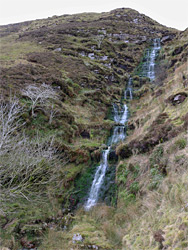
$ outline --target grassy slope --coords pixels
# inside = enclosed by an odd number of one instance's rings
[[[84,250],[89,244],[95,244],[104,249],[121,248],[122,237],[124,244],[135,244],[131,237],[135,238],[136,231],[127,231],[129,221],[138,213],[137,208],[138,204],[142,204],[142,197],[135,203],[131,200],[126,212],[121,208],[127,206],[127,191],[124,191],[129,187],[122,171],[117,172],[117,181],[119,188],[118,211],[108,207],[97,208],[88,215],[81,211],[74,218],[67,219],[69,231],[65,232],[55,231],[66,224],[64,219],[72,215],[68,214],[64,218],[60,208],[61,201],[67,202],[73,188],[76,176],[84,172],[91,161],[93,153],[100,151],[100,145],[105,142],[113,122],[109,120],[104,120],[112,102],[119,100],[127,77],[135,68],[138,64],[145,48],[152,37],[161,37],[170,34],[174,35],[176,31],[164,27],[149,18],[129,9],[120,10],[99,14],[84,14],[56,17],[20,24],[0,27],[2,36],[0,57],[2,68],[1,90],[5,97],[10,90],[20,96],[20,89],[29,84],[46,82],[60,88],[59,93],[62,100],[55,106],[57,114],[53,123],[49,127],[48,120],[48,114],[37,113],[35,120],[27,114],[27,122],[28,134],[32,127],[31,137],[38,132],[42,135],[47,134],[55,134],[55,143],[69,158],[70,163],[60,169],[61,184],[55,192],[55,197],[51,194],[46,201],[34,201],[32,208],[24,200],[11,204],[6,214],[9,220],[17,218],[13,226],[7,228],[7,234],[4,238],[8,237],[6,245],[14,245],[15,250],[18,245],[20,237],[41,238],[48,227],[53,227],[43,242],[42,249],[67,249],[76,247],[72,242],[73,233],[81,233],[85,239],[83,246]],[[165,111],[173,120],[177,107],[165,106],[163,100],[176,91],[182,90],[181,81],[178,71],[185,70],[185,65],[177,61],[180,65],[175,74],[176,84],[172,84],[171,75],[162,87],[163,95],[153,100],[150,91],[139,100],[133,101],[131,108],[134,114],[132,123],[139,119],[141,125],[131,134],[127,142],[144,135],[158,114]],[[136,164],[140,162],[141,174],[148,163],[148,155],[137,155],[131,157],[127,162]],[[180,44],[180,37],[173,44],[166,47],[166,59],[171,59],[170,51]],[[186,101],[179,107],[177,119],[173,121],[174,125],[181,124],[179,113],[184,116]],[[86,56],[82,57],[81,52],[86,54],[94,52],[97,57],[94,61]],[[141,178],[135,183],[152,180],[152,176],[147,172],[145,179]],[[87,140],[81,137],[81,132],[86,130],[91,135]],[[127,161],[123,160],[119,165],[126,169]],[[10,233],[14,235],[15,239],[9,240]],[[101,60],[102,56],[108,56],[106,61]],[[60,52],[53,51],[58,48],[62,48]],[[139,18],[139,23],[135,22],[135,18]],[[24,208],[19,207],[24,201]],[[111,63],[110,69],[105,65]],[[148,192],[146,187],[142,193]],[[130,43],[124,43],[125,38]],[[126,37],[121,37],[122,32]],[[171,93],[168,92],[171,85]],[[18,233],[21,228],[22,234]],[[43,225],[47,222],[47,227]],[[146,239],[144,244],[148,244]],[[145,116],[146,113],[151,115]]]
[[[141,96],[140,100],[133,100],[130,107],[132,114],[130,122],[135,124],[135,128],[133,131],[129,130],[129,136],[126,143],[129,145],[131,141],[136,139],[141,141],[144,136],[150,134],[147,138],[152,139],[151,126],[157,135],[160,123],[164,124],[166,120],[172,124],[173,136],[167,139],[163,138],[163,134],[156,145],[151,145],[148,151],[144,153],[135,150],[131,157],[126,156],[122,157],[117,168],[117,172],[116,176],[118,185],[118,201],[116,209],[102,205],[93,209],[90,213],[86,213],[81,209],[74,218],[74,221],[67,232],[56,233],[53,229],[49,233],[49,238],[47,238],[43,245],[49,249],[61,248],[62,243],[66,246],[65,249],[89,249],[90,245],[94,244],[100,247],[100,249],[161,249],[166,246],[169,249],[187,249],[188,245],[187,218],[187,177],[188,157],[187,150],[188,144],[187,125],[187,105],[188,101],[186,97],[183,103],[174,105],[170,102],[165,102],[173,95],[179,93],[188,93],[187,85],[188,81],[186,56],[188,52],[186,48],[179,54],[174,55],[173,51],[178,47],[186,45],[187,40],[187,31],[181,34],[173,41],[164,46],[165,56],[161,53],[160,58],[164,58],[159,62],[164,66],[165,60],[169,61],[165,76],[162,80],[158,78],[154,84],[148,86],[149,91]],[[84,238],[84,242],[76,245],[72,243],[72,238],[75,233],[80,233]],[[118,153],[126,146],[122,143],[117,150]],[[171,66],[171,60],[177,59],[176,65]],[[159,115],[166,113],[163,119],[159,121]],[[52,237],[58,237],[58,241],[55,243]],[[51,244],[49,248],[46,245]],[[156,94],[160,91],[160,95]]]

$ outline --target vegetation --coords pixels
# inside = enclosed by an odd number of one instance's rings
[[[1,51],[0,148],[0,245],[12,249],[68,249],[135,249],[184,249],[188,248],[187,217],[187,182],[188,156],[187,152],[188,104],[187,45],[188,30],[181,32],[163,26],[151,19],[131,9],[118,9],[108,13],[67,15],[0,27],[1,39]],[[112,118],[111,105],[119,102],[130,75],[133,79],[134,99],[129,102],[130,117],[128,123],[128,137],[113,150],[104,190],[101,194],[101,203],[88,212],[84,211],[82,206],[88,194],[96,167],[100,161],[100,156],[114,123]],[[156,80],[152,83],[146,77],[140,77],[145,52],[151,44],[151,39],[160,36],[163,48],[157,57]],[[80,239],[75,241],[76,235]]]

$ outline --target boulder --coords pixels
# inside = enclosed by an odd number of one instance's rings
[[[163,45],[166,41],[167,42],[172,40],[174,36],[172,35],[167,35],[163,37],[162,37],[161,42]]]
[[[73,244],[80,243],[78,242],[83,242],[83,239],[82,234],[81,236],[78,232],[77,234],[74,234],[72,240]]]
[[[180,103],[184,102],[187,97],[187,93],[183,92],[179,92],[181,93],[178,93],[169,97],[166,101],[167,103],[171,103],[173,105],[182,104]]]

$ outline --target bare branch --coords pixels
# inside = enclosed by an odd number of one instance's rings
[[[35,85],[30,85],[25,88],[22,92],[23,95],[30,99],[32,103],[31,106],[32,112],[32,116],[34,116],[34,111],[37,105],[42,105],[50,103],[52,103],[50,102],[58,99],[58,96],[55,90],[50,86],[44,83],[43,84],[39,86]]]
[[[13,134],[18,128],[22,126],[21,122],[19,118],[22,111],[22,109],[16,99],[11,99],[9,103],[1,102],[0,105],[0,155],[4,154],[7,150],[9,150],[10,145],[9,144],[11,140],[11,138]]]

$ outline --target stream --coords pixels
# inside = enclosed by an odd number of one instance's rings
[[[125,123],[127,122],[128,118],[128,108],[126,104],[118,105],[114,103],[113,106],[113,119],[115,122],[112,135],[108,141],[108,147],[102,153],[100,165],[97,167],[92,184],[87,200],[84,206],[84,210],[88,211],[97,204],[101,188],[104,182],[105,176],[108,166],[108,157],[112,146],[120,142],[121,141],[125,140],[126,136],[126,127]],[[157,54],[161,47],[160,44],[160,39],[157,38],[153,40],[153,45],[151,49],[146,49],[146,60],[143,64],[142,71],[142,76],[148,77],[152,82],[155,78],[155,61]],[[132,78],[129,78],[128,82],[127,87],[124,92],[124,100],[132,100],[133,98]]]

